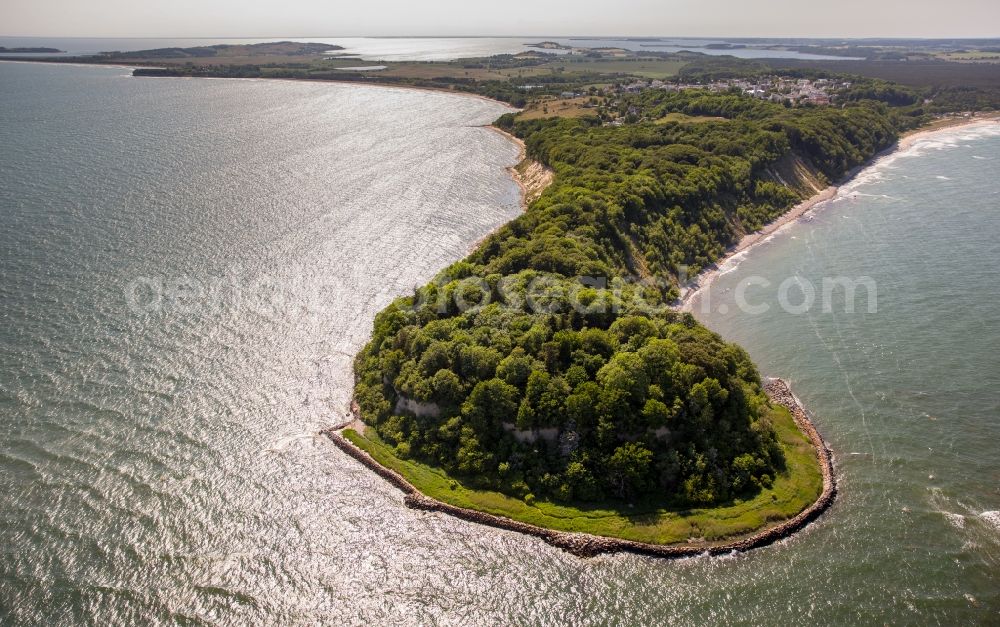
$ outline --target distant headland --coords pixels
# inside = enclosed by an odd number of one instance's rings
[[[51,54],[62,53],[65,52],[57,48],[39,47],[17,47],[9,48],[0,46],[0,54],[25,54],[29,53],[34,54]]]
[[[344,50],[342,46],[330,44],[282,41],[251,44],[236,45],[226,44],[182,48],[174,47],[123,52],[119,51],[102,52],[94,59],[137,60],[167,60],[190,59],[201,61],[212,60],[220,60],[230,63],[238,62],[242,59],[251,58],[284,57],[302,57],[319,55],[330,52]]]

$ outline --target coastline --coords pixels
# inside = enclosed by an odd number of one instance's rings
[[[547,187],[551,185],[554,180],[555,172],[539,162],[527,157],[525,144],[521,139],[491,124],[487,124],[480,127],[500,135],[519,148],[518,161],[515,165],[504,168],[520,190],[520,205],[522,212],[527,210],[529,205],[541,195]],[[468,249],[470,254],[481,246],[486,239],[510,222],[501,225],[476,240]]]
[[[523,211],[554,181],[554,172],[539,162],[527,158],[525,144],[521,139],[491,124],[486,124],[481,127],[499,134],[517,146],[519,151],[518,163],[505,169],[521,190],[521,206]],[[164,78],[220,80],[269,81],[283,81],[305,83],[326,83],[336,85],[346,85],[402,89],[430,93],[455,95],[495,103],[515,111],[521,111],[508,103],[479,94],[442,87],[431,87],[402,84],[376,79],[369,81],[275,77],[239,77],[185,76],[137,77],[132,78]],[[132,70],[140,69],[144,66],[78,61],[48,61],[41,59],[0,59],[0,62],[25,63],[60,65],[75,67],[109,67]],[[489,234],[473,245],[477,247]]]
[[[49,61],[42,59],[18,58],[6,58],[0,57],[0,63],[11,63],[38,64],[56,66],[81,67],[106,67],[133,70],[147,68],[147,66],[135,65],[130,65],[118,63],[96,63],[73,60],[59,61]]]
[[[511,177],[521,190],[521,204],[522,210],[526,210],[531,203],[540,196],[548,186],[552,184],[555,175],[554,171],[541,163],[527,157],[526,146],[522,140],[510,133],[491,124],[482,126],[504,137],[517,146],[519,150],[518,164],[506,168]]]
[[[525,144],[521,139],[491,123],[480,127],[499,134],[515,145],[519,151],[518,161],[515,165],[504,168],[521,191],[521,208],[523,212],[554,181],[554,172],[546,166],[532,159],[527,158]],[[508,103],[479,94],[442,87],[431,87],[400,84],[376,79],[370,81],[274,77],[234,77],[188,76],[136,77],[131,78],[162,78],[218,80],[269,81],[283,81],[303,83],[325,83],[335,85],[346,85],[401,89],[439,94],[447,94],[475,99],[495,103],[515,111],[521,111]],[[80,61],[49,61],[42,59],[4,59],[0,58],[0,62],[39,64],[78,67],[109,67],[132,70],[140,69],[142,66]],[[495,230],[476,241],[469,250],[474,250],[488,237],[493,234]]]
[[[509,103],[471,92],[466,92],[445,87],[436,87],[401,84],[376,78],[371,81],[346,80],[319,78],[270,77],[266,76],[252,77],[222,76],[133,76],[131,78],[165,78],[188,79],[229,80],[262,81],[285,81],[311,83],[322,83],[380,87],[406,89],[434,93],[443,93],[475,98],[499,104],[511,109],[518,110]],[[119,63],[107,63],[73,59],[61,60],[0,58],[0,62],[4,62],[77,67],[112,67],[132,70],[141,69],[165,69],[161,66],[143,65],[131,65]]]
[[[790,412],[796,425],[809,440],[815,450],[822,474],[822,490],[818,498],[810,505],[793,517],[745,536],[730,541],[662,545],[577,532],[563,532],[480,511],[451,505],[425,495],[399,473],[382,465],[371,456],[344,436],[343,431],[362,425],[356,403],[352,402],[350,420],[322,431],[336,447],[381,477],[404,493],[404,504],[411,509],[444,513],[467,521],[536,537],[555,547],[579,557],[592,557],[603,554],[625,552],[648,556],[677,559],[707,555],[714,556],[746,551],[770,545],[789,537],[820,517],[834,502],[837,492],[832,453],[800,403],[784,380],[777,378],[765,379],[764,388],[771,402],[786,407]]]
[[[848,184],[866,170],[876,165],[881,160],[898,152],[906,150],[921,140],[939,133],[950,132],[961,128],[1000,123],[1000,113],[991,113],[978,116],[943,119],[905,133],[891,146],[877,154],[865,163],[854,168],[839,181],[799,203],[758,231],[744,235],[737,244],[728,249],[724,256],[692,278],[682,287],[681,294],[677,308],[684,312],[691,312],[698,296],[712,285],[726,263],[734,257],[750,250],[821,204],[836,198],[841,188]]]

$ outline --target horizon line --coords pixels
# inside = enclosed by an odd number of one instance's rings
[[[822,40],[837,39],[853,41],[878,40],[895,40],[899,41],[914,40],[936,41],[957,40],[1000,40],[1000,34],[987,36],[951,36],[947,35],[933,36],[900,35],[880,36],[876,35],[856,36],[828,35],[677,35],[613,35],[567,34],[529,35],[516,34],[506,35],[488,34],[472,35],[468,34],[458,35],[439,34],[435,35],[321,35],[317,34],[307,35],[286,34],[282,35],[86,35],[44,35],[0,34],[0,38],[111,39],[305,39],[313,38],[322,39],[351,38],[388,39],[534,39],[541,38],[590,40],[701,39],[788,40],[794,39],[811,40]]]

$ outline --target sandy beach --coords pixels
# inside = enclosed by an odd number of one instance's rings
[[[723,257],[688,282],[681,291],[681,297],[678,309],[682,311],[692,311],[698,295],[715,281],[725,263],[737,255],[745,252],[764,241],[787,225],[792,223],[822,203],[837,197],[840,187],[848,183],[865,170],[876,165],[878,161],[894,153],[910,148],[917,142],[939,133],[948,132],[967,127],[971,128],[986,125],[1000,124],[1000,112],[969,117],[950,117],[935,121],[929,125],[903,134],[893,146],[879,153],[867,163],[854,169],[835,185],[831,185],[814,195],[796,205],[760,230],[743,236],[737,244],[729,249]]]

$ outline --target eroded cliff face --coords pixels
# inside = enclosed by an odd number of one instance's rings
[[[511,175],[521,188],[523,193],[523,203],[525,207],[538,198],[543,192],[554,181],[554,171],[539,162],[525,158],[518,165],[511,169]]]
[[[411,413],[419,417],[439,417],[441,413],[440,407],[436,403],[430,402],[423,402],[412,399],[398,393],[396,405],[395,405],[393,414]]]

